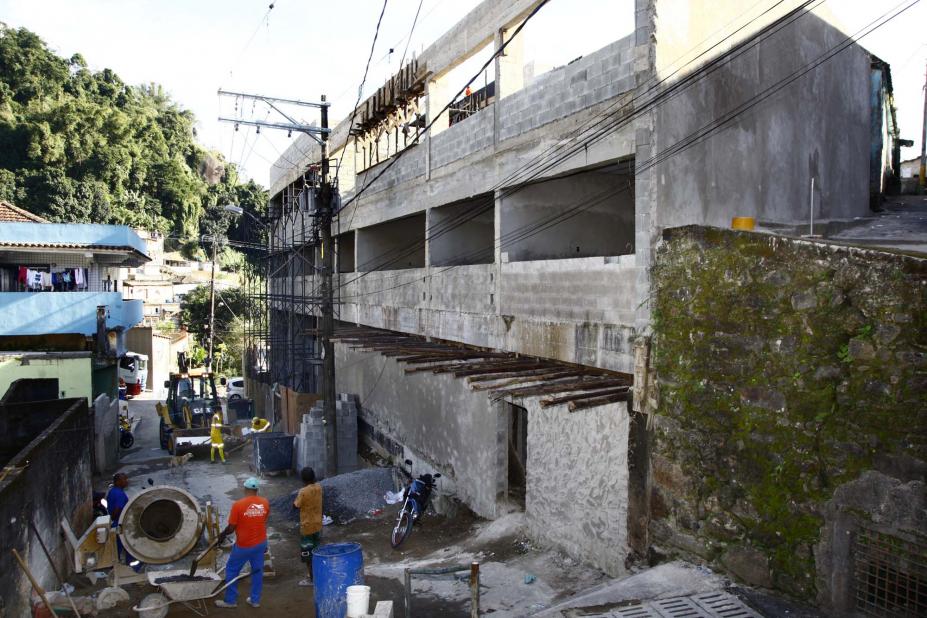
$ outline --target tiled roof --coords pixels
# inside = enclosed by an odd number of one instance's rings
[[[26,210],[4,201],[0,201],[0,222],[24,222],[47,223],[47,220]]]

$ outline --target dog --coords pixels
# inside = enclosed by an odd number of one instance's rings
[[[188,452],[183,455],[170,457],[170,461],[169,466],[172,469],[176,467],[181,467],[194,457],[192,452]]]

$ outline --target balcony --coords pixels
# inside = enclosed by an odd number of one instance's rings
[[[143,300],[124,300],[120,292],[99,292],[0,292],[0,336],[63,334],[81,334],[89,336],[96,333],[96,311],[98,306],[105,305],[107,309],[106,328],[122,327],[127,329],[143,321]]]

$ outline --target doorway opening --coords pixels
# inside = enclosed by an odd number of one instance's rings
[[[520,505],[524,510],[527,481],[527,427],[528,417],[526,408],[507,402],[508,452],[508,467],[507,497],[515,504]]]

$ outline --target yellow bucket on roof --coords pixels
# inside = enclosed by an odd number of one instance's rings
[[[737,230],[750,231],[754,230],[755,226],[755,219],[752,217],[733,217],[732,219],[731,228]]]

